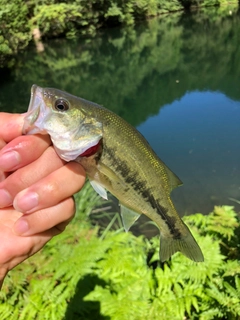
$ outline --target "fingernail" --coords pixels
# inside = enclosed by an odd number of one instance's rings
[[[10,170],[17,166],[20,162],[21,161],[19,153],[15,151],[9,151],[5,153],[3,153],[0,157],[0,168],[4,171]]]
[[[14,225],[14,232],[19,235],[23,235],[25,233],[29,230],[29,226],[27,221],[25,220],[27,219],[21,218],[19,220],[18,219]]]
[[[22,191],[16,196],[13,202],[13,207],[14,205],[15,210],[25,213],[29,213],[31,211],[36,207],[37,207],[39,201],[39,197],[37,193],[35,192]]]
[[[8,191],[7,191],[4,189],[0,189],[0,208],[4,208],[10,206],[12,203],[12,198]]]

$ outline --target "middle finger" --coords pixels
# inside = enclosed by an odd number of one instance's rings
[[[41,156],[41,155],[47,148],[51,143],[49,135],[30,135],[28,136],[20,136],[16,138],[6,145],[0,150],[0,170],[7,172],[15,171],[15,170],[20,168],[32,162]]]
[[[12,205],[14,197],[22,190],[32,185],[48,175],[52,172],[63,166],[65,162],[59,158],[55,151],[53,147],[48,147],[42,155],[38,159],[22,168],[19,169],[8,176],[4,181],[0,182],[0,208],[3,208]]]
[[[69,197],[81,189],[85,181],[85,172],[82,166],[75,162],[71,162],[56,170],[33,185],[17,194],[13,202],[13,205],[16,210],[25,213],[31,213],[38,210],[54,206],[63,200]]]

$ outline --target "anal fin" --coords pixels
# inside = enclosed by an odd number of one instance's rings
[[[127,232],[134,223],[140,216],[141,214],[138,213],[128,208],[121,204],[120,203],[121,211],[121,215],[124,228],[126,232]]]

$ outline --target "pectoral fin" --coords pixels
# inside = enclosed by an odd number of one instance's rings
[[[90,179],[89,178],[90,183],[93,188],[100,196],[106,200],[108,200],[107,192],[106,192],[105,188],[95,181],[94,181]]]
[[[126,232],[127,232],[134,223],[140,216],[140,214],[135,212],[121,204],[120,203],[121,211],[121,215],[124,228]]]
[[[98,166],[98,170],[104,175],[111,181],[117,182],[122,184],[122,182],[120,178],[115,174],[115,172],[105,165],[99,161]]]

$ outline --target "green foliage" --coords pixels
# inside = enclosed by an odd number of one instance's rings
[[[238,221],[236,220],[236,216],[233,210],[233,207],[230,206],[226,207],[215,207],[214,214],[210,214],[204,217],[200,214],[196,214],[188,218],[188,222],[200,228],[202,235],[209,234],[215,238],[222,239],[226,239],[230,241],[234,235],[234,231],[238,226]]]
[[[43,5],[36,8],[36,12],[32,20],[32,24],[40,26],[43,35],[49,34],[53,36],[57,36],[62,34],[66,31],[72,33],[70,32],[74,32],[73,24],[78,18],[81,22],[82,17],[80,7],[79,9],[77,5],[64,3],[59,3],[58,5],[54,4],[48,5]]]
[[[0,294],[0,307],[1,319],[68,319],[143,320],[147,319],[151,320],[160,319],[239,319],[240,313],[240,279],[239,220],[232,207],[225,206],[215,208],[213,212],[206,216],[199,214],[184,218],[187,224],[192,225],[192,231],[200,244],[205,256],[205,263],[194,263],[180,254],[175,254],[171,260],[161,265],[158,259],[159,241],[158,236],[148,241],[144,236],[136,237],[131,234],[118,231],[109,231],[102,237],[98,237],[98,229],[90,226],[85,217],[79,212],[63,234],[51,240],[41,252],[13,270],[7,279]],[[78,209],[82,210],[87,214],[99,200],[87,185],[82,194],[78,195]]]
[[[134,125],[138,125],[143,122],[151,115],[158,114],[159,108],[180,98],[188,91],[201,90],[220,91],[233,99],[240,100],[240,92],[238,88],[240,68],[239,58],[240,54],[239,38],[240,28],[239,17],[236,11],[230,16],[216,8],[209,8],[204,14],[197,12],[190,15],[177,13],[149,20],[133,28],[115,28],[106,31],[92,39],[67,40],[53,40],[44,43],[45,50],[37,55],[35,50],[27,51],[20,57],[15,69],[11,73],[11,85],[5,85],[7,76],[1,75],[4,80],[0,97],[0,109],[11,112],[25,112],[28,105],[30,88],[33,83],[43,86],[52,86],[99,103],[113,110]],[[180,83],[175,83],[178,78]]]
[[[93,1],[88,2],[84,1],[79,1],[59,2],[54,1],[51,4],[45,3],[35,6],[34,10],[34,14],[30,21],[32,26],[37,27],[41,30],[42,36],[53,37],[65,35],[69,38],[75,37],[78,33],[92,35],[94,34],[99,23],[99,17],[101,12],[93,10],[92,6],[97,2]]]
[[[130,26],[134,24],[138,20],[145,20],[149,17],[171,12],[178,11],[193,6],[201,7],[228,4],[228,1],[222,0],[191,0],[187,1],[179,0],[139,0],[141,1],[131,0],[124,1],[122,0],[72,0],[64,1],[52,0],[34,1],[14,0],[10,1],[4,0],[0,0],[0,67],[6,66],[10,67],[12,64],[11,58],[19,51],[25,48],[33,38],[33,32],[35,28],[39,28],[43,37],[54,37],[65,36],[68,38],[73,38],[80,34],[93,36],[100,27],[113,26],[117,25]]]
[[[28,8],[26,3],[21,0],[14,0],[10,1],[4,0],[0,0],[0,67],[4,65],[11,66],[13,62],[11,58],[20,50],[24,48],[29,42],[31,38],[30,29],[28,22]]]

